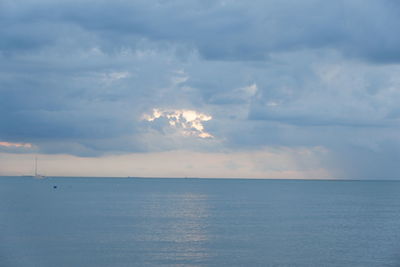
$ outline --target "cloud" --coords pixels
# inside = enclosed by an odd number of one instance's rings
[[[32,146],[32,144],[26,143],[16,143],[4,142],[0,142],[0,146],[7,147],[18,147],[31,148]]]
[[[211,120],[212,116],[201,113],[194,110],[165,110],[153,109],[152,114],[144,114],[143,119],[152,122],[158,119],[162,118],[166,118],[170,127],[177,129],[183,136],[195,136],[201,138],[214,138],[210,133],[206,132],[203,123]]]
[[[27,153],[35,151],[36,149],[32,144],[28,143],[17,143],[0,141],[0,152],[17,153]]]
[[[2,1],[2,25],[8,25],[2,28],[2,40],[0,46],[4,52],[8,52],[42,48],[63,43],[77,47],[86,46],[95,43],[100,44],[100,48],[111,53],[121,47],[138,48],[143,40],[151,41],[155,47],[164,47],[172,44],[197,50],[204,58],[212,60],[266,60],[273,54],[301,49],[334,49],[345,55],[373,62],[398,62],[400,58],[399,44],[400,40],[396,32],[400,22],[398,18],[400,7],[395,1],[387,0],[381,1],[369,0],[368,4],[359,0],[326,2],[321,0],[285,1],[276,0],[243,2],[239,1],[158,1],[150,3],[143,1],[120,1],[111,4],[107,1],[80,1],[78,6],[75,1],[61,1],[56,4],[49,1],[25,1],[23,7],[12,1]]]
[[[6,0],[0,3],[0,85],[0,141],[10,144],[33,144],[25,152],[31,151],[55,154],[68,154],[88,157],[124,153],[160,153],[164,151],[184,150],[205,153],[252,151],[256,154],[261,147],[294,149],[322,147],[328,151],[327,162],[317,162],[333,176],[377,177],[380,171],[399,176],[400,171],[393,160],[400,152],[398,135],[400,88],[399,70],[400,38],[396,31],[400,23],[398,2],[389,0],[374,0],[324,1],[318,0],[288,1],[182,1],[105,1],[60,1],[56,3],[46,0],[17,2]],[[147,114],[147,121],[143,121],[143,114]],[[358,168],[350,168],[351,162]]]

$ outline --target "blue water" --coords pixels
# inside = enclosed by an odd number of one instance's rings
[[[59,178],[40,180],[29,178],[4,178],[0,179],[0,267],[47,267],[160,266],[388,266],[400,266],[400,182],[380,181],[332,181],[171,179]]]

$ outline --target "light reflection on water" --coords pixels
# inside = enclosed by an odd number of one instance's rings
[[[207,195],[186,192],[181,194],[152,194],[149,198],[150,205],[143,209],[143,216],[149,218],[149,222],[143,230],[141,235],[143,241],[165,244],[161,249],[161,253],[154,255],[154,261],[160,263],[180,264],[187,263],[200,263],[209,258],[210,252],[204,244],[209,240],[209,235],[207,231],[209,214],[207,204]]]

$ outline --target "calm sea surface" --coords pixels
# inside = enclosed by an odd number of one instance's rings
[[[43,180],[35,180],[31,178],[3,177],[0,181],[0,267],[47,267],[160,266],[391,266],[400,266],[400,182],[380,181],[332,181],[181,179],[128,179],[106,178],[50,178]]]

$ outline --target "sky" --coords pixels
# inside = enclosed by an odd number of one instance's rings
[[[0,0],[0,175],[24,175],[33,173],[34,157],[39,157],[39,171],[46,175],[99,176],[265,178],[334,179],[400,179],[400,33],[400,2],[393,0],[260,0],[248,1],[224,0],[160,0],[156,1],[48,0]]]

